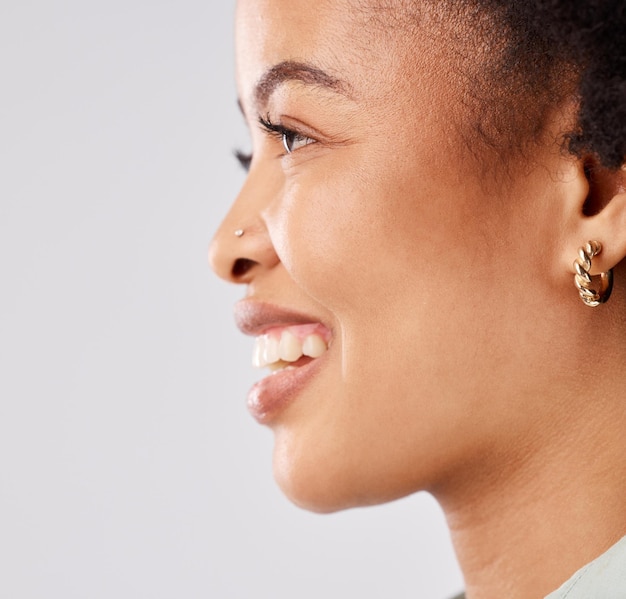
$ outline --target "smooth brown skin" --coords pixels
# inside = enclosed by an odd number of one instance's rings
[[[245,185],[213,241],[210,257],[213,268],[226,280],[247,285],[247,296],[308,313],[331,328],[334,337],[321,371],[272,424],[275,435],[274,470],[279,485],[294,502],[313,511],[330,511],[388,501],[423,489],[432,492],[445,510],[470,599],[543,597],[626,533],[626,338],[626,196],[621,175],[600,171],[592,183],[586,177],[583,160],[564,154],[554,138],[572,122],[572,108],[560,107],[550,118],[544,139],[508,165],[507,175],[499,163],[488,164],[488,178],[460,137],[464,115],[459,82],[452,74],[459,54],[426,24],[410,44],[402,33],[386,35],[376,23],[364,21],[349,1],[239,0],[237,8],[237,75],[240,100],[252,135],[254,158]],[[572,263],[580,246],[594,238],[606,247],[594,261],[595,273],[616,266],[616,287],[609,303],[593,310],[582,304],[574,287]],[[341,90],[291,80],[281,83],[257,106],[253,89],[267,70],[287,60],[308,63],[343,81]],[[256,122],[269,114],[272,121],[297,130],[301,136],[294,152],[286,156],[280,140],[264,133]],[[244,274],[232,274],[238,258],[252,260],[255,266]],[[582,210],[591,197],[599,212],[587,217]],[[247,231],[240,239],[232,233],[241,227]]]

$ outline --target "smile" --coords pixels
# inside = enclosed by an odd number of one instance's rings
[[[252,364],[255,368],[269,367],[273,371],[281,370],[291,366],[298,366],[309,361],[321,357],[328,349],[325,330],[322,324],[310,324],[296,325],[271,329],[264,334],[256,337],[253,353]],[[303,358],[310,358],[304,361]]]
[[[252,415],[261,423],[268,424],[275,420],[282,411],[300,395],[326,361],[326,355],[332,343],[332,330],[314,316],[275,305],[246,298],[235,305],[235,319],[238,327],[242,332],[255,338],[252,365],[258,368],[268,367],[273,372],[255,384],[248,393],[248,408]]]

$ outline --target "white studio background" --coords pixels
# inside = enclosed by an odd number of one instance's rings
[[[326,516],[309,514],[290,505],[271,480],[271,433],[254,422],[245,409],[245,392],[257,376],[248,365],[252,342],[236,333],[230,307],[241,292],[217,280],[206,267],[206,245],[244,178],[231,154],[235,147],[249,148],[236,103],[232,62],[232,3],[224,0],[2,0],[0,14],[0,599],[194,599],[443,598],[460,589],[461,583],[440,512],[429,496],[421,495],[389,505]]]

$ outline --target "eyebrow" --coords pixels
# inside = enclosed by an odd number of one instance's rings
[[[306,85],[325,88],[342,95],[348,96],[349,86],[343,81],[310,64],[291,61],[284,61],[271,67],[264,73],[255,86],[254,99],[257,106],[264,106],[277,88],[288,81],[297,81]]]

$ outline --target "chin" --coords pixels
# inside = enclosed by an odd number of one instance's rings
[[[283,471],[275,472],[275,478],[284,495],[296,506],[310,512],[321,514],[329,514],[356,507],[366,505],[342,493],[340,489],[330,487],[314,477],[304,481],[302,476],[286,476]]]
[[[374,470],[368,467],[364,460],[358,460],[358,465],[348,459],[345,452],[334,452],[333,456],[324,455],[319,446],[308,446],[300,443],[296,449],[284,442],[277,441],[274,449],[273,462],[274,477],[281,490],[290,501],[302,509],[321,514],[332,513],[356,507],[362,507],[380,504],[395,500],[419,490],[412,485],[400,484],[399,479],[391,480],[386,475],[377,476]]]
[[[345,492],[345,485],[334,482],[335,476],[331,473],[337,464],[327,464],[325,468],[312,455],[300,456],[277,443],[274,450],[273,463],[274,477],[281,490],[290,501],[302,509],[317,513],[331,513],[354,507],[354,503],[349,500],[350,493]]]

